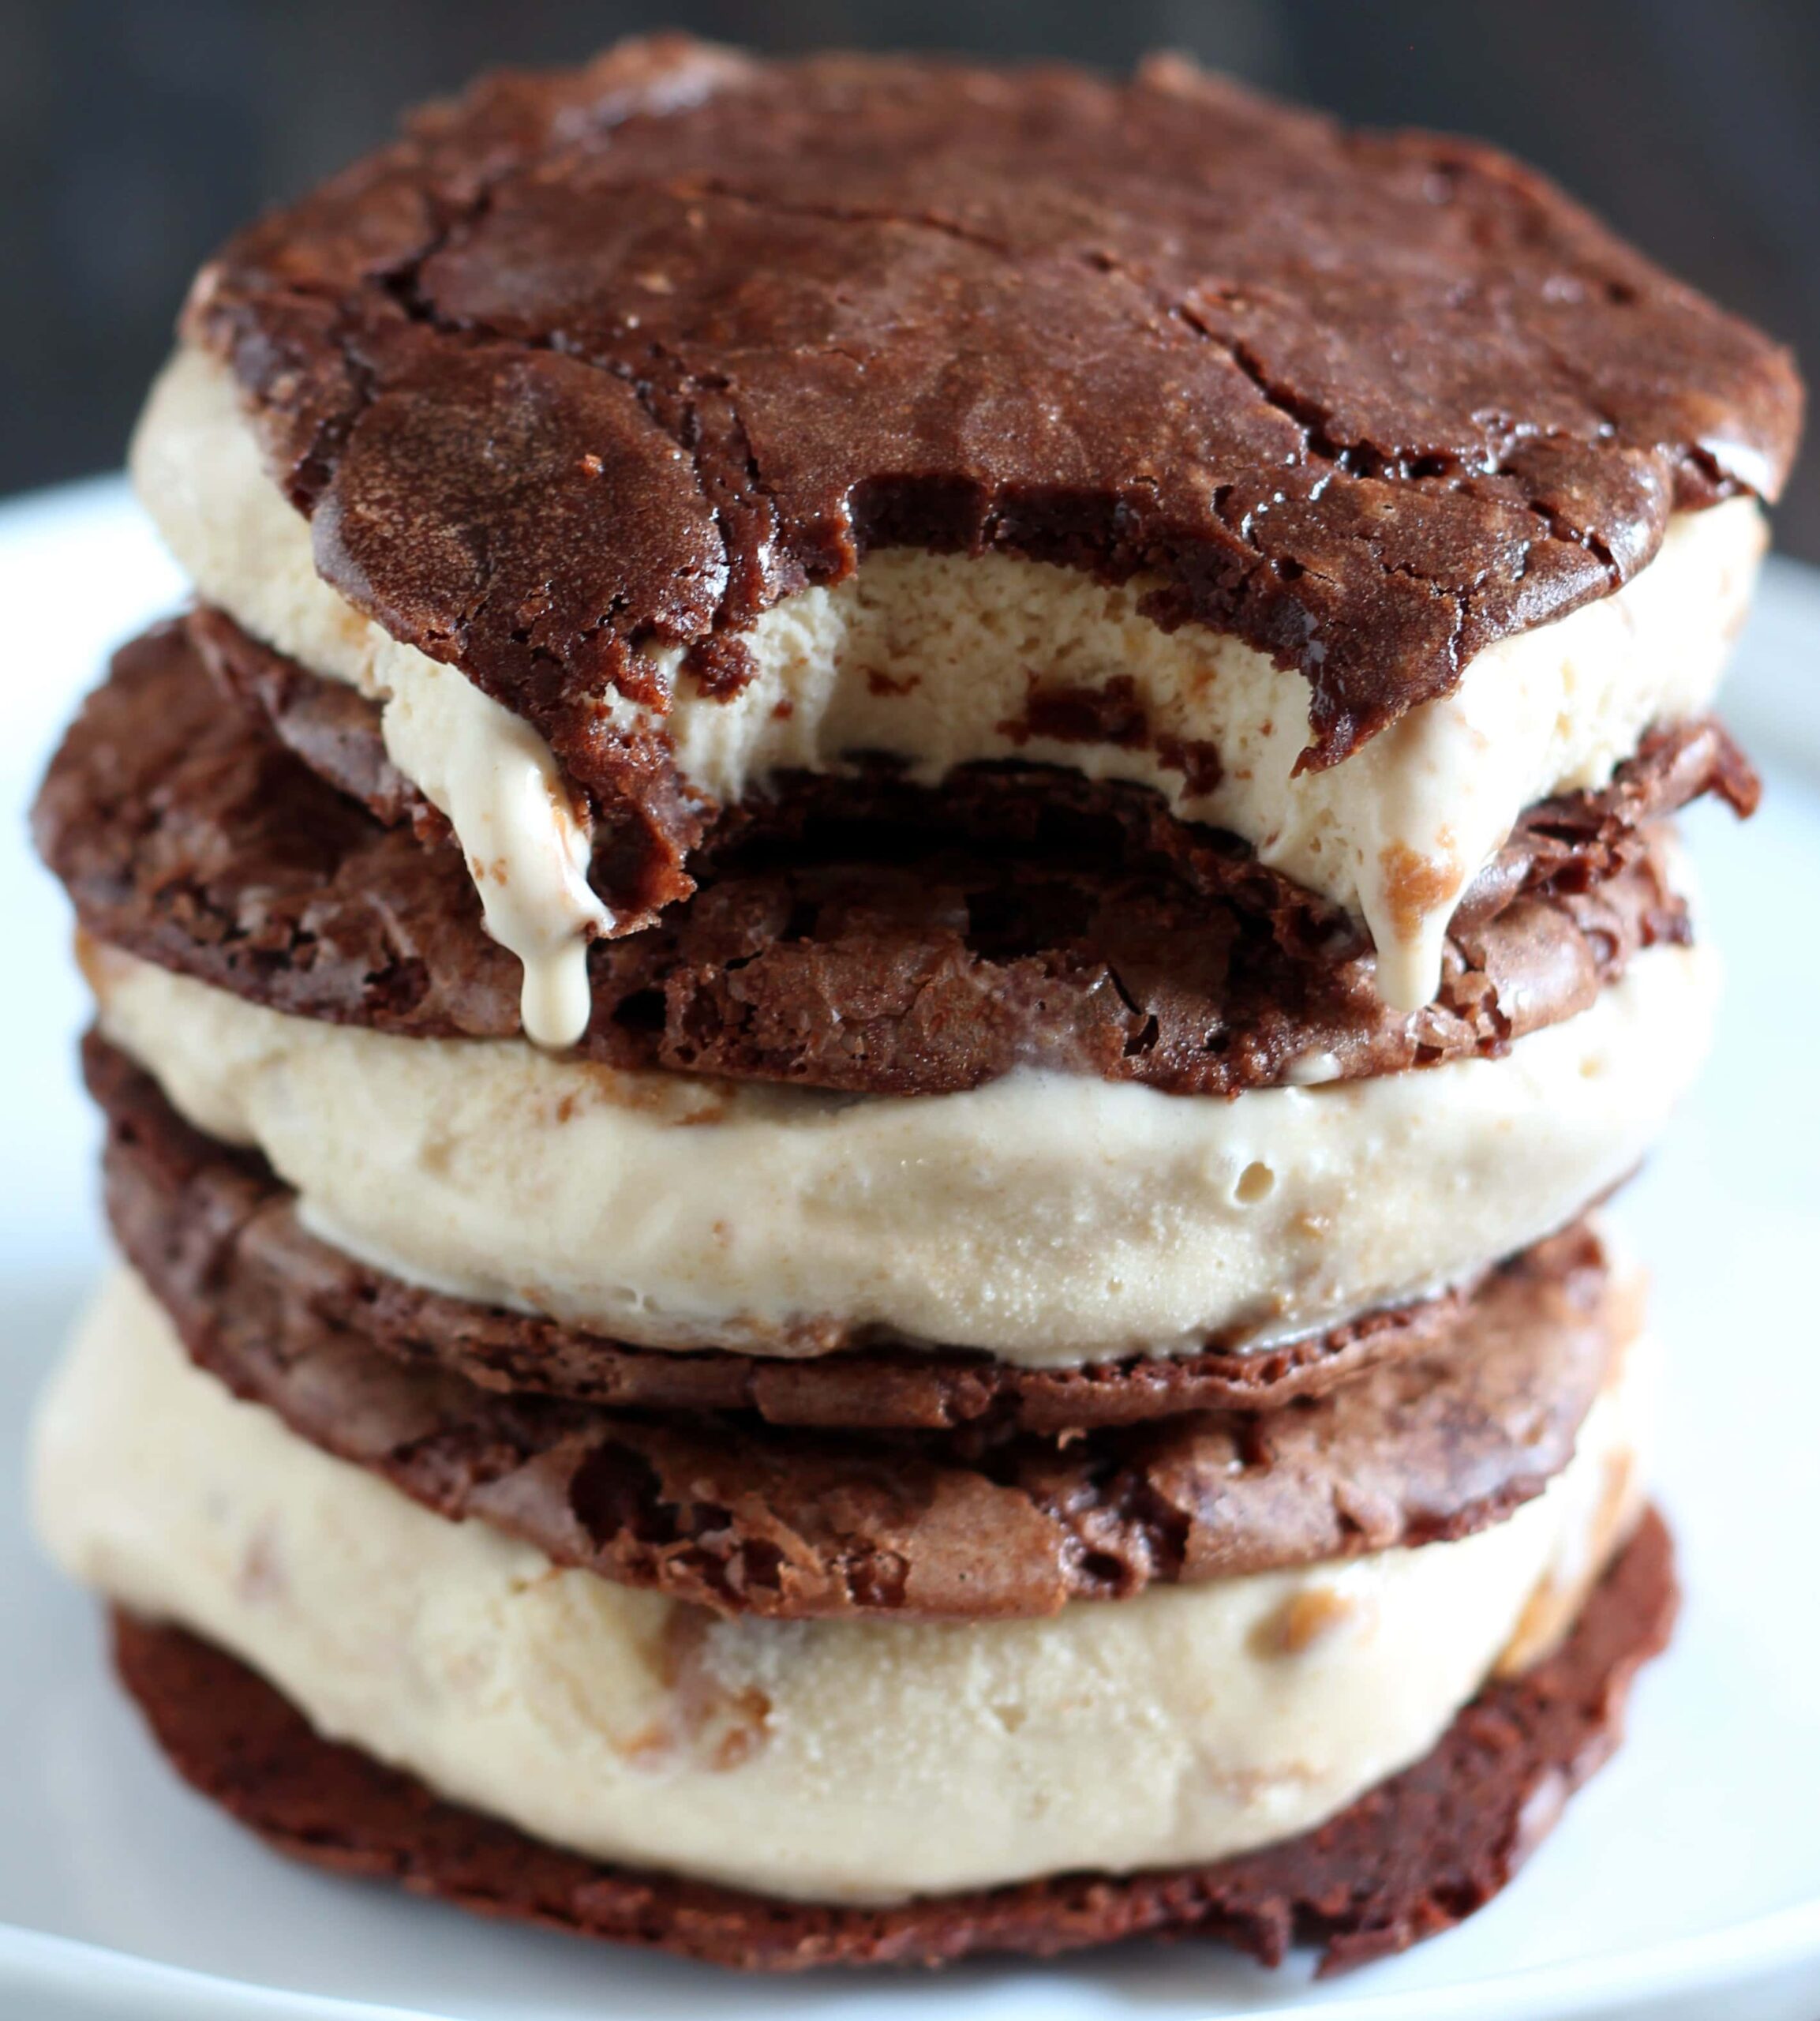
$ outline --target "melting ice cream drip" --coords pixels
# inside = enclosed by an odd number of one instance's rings
[[[533,727],[482,692],[459,672],[425,661],[409,680],[395,688],[384,706],[381,725],[388,756],[450,820],[481,895],[487,930],[522,963],[521,1018],[526,1036],[539,1045],[557,1049],[575,1044],[585,1030],[592,1007],[586,957],[590,940],[611,930],[614,917],[587,883],[593,839],[590,824],[575,808],[547,747]]]

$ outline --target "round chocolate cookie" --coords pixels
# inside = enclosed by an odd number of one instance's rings
[[[1631,1678],[1665,1643],[1677,1605],[1671,1543],[1653,1512],[1605,1575],[1560,1650],[1522,1676],[1485,1686],[1428,1756],[1300,1838],[1205,1867],[1121,1877],[1083,1873],[883,1909],[827,1907],[747,1895],[702,1882],[605,1866],[532,1840],[508,1825],[439,1799],[414,1779],[318,1736],[275,1690],[230,1655],[177,1629],[114,1615],[115,1665],[168,1759],[188,1782],[281,1850],[336,1871],[387,1879],[470,1909],[736,1967],[785,1970],[824,1964],[940,1963],[993,1951],[1044,1955],[1138,1936],[1211,1937],[1276,1965],[1295,1943],[1320,1945],[1324,1975],[1369,1962],[1455,1925],[1498,1893],[1555,1821],[1566,1798],[1616,1748]]]
[[[1077,1599],[1125,1599],[1153,1583],[1198,1581],[1455,1538],[1501,1520],[1563,1467],[1626,1330],[1597,1241],[1582,1228],[1553,1239],[1489,1277],[1429,1351],[1366,1370],[1325,1394],[1266,1412],[1200,1412],[1058,1438],[1002,1426],[938,1433],[823,1431],[770,1427],[740,1413],[652,1418],[536,1394],[502,1393],[376,1345],[358,1307],[324,1307],[316,1242],[298,1228],[289,1198],[242,1157],[167,1132],[189,1172],[117,1120],[107,1156],[107,1199],[117,1236],[199,1364],[323,1449],[373,1471],[451,1520],[476,1517],[529,1541],[555,1562],[730,1611],[798,1619],[875,1613],[923,1618],[1043,1615]]]
[[[1225,1096],[1305,1076],[1348,1080],[1504,1052],[1517,1037],[1582,1011],[1640,950],[1690,932],[1650,825],[1697,793],[1716,789],[1747,812],[1756,782],[1720,728],[1703,722],[1653,734],[1608,788],[1533,808],[1459,910],[1436,1002],[1406,1017],[1381,1000],[1364,930],[1215,832],[1175,819],[1152,792],[1037,768],[972,767],[935,794],[881,771],[786,781],[778,796],[731,810],[694,867],[698,889],[652,928],[594,946],[585,1055],[620,1067],[678,1070],[878,1095],[964,1090],[1022,1066],[1136,1082],[1174,1094]],[[212,613],[125,647],[54,760],[36,812],[39,846],[95,936],[286,1012],[421,1037],[515,1037],[519,1029],[519,965],[488,933],[461,853],[390,769],[360,698],[289,667]],[[204,659],[255,707],[223,707]]]
[[[1237,635],[1309,680],[1314,765],[1328,766],[1458,680],[1484,646],[1614,590],[1651,558],[1672,508],[1779,486],[1793,449],[1799,396],[1788,357],[1627,249],[1535,174],[1485,146],[1424,134],[1357,134],[1167,58],[1119,84],[1056,66],[991,70],[921,58],[834,56],[764,62],[676,38],[630,43],[567,75],[501,75],[411,121],[402,141],[238,234],[201,276],[185,334],[232,366],[272,467],[312,519],[320,572],[350,602],[539,726],[574,778],[680,865],[702,822],[657,737],[603,735],[597,701],[612,690],[659,706],[648,650],[672,645],[709,692],[736,693],[751,669],[740,635],[781,598],[847,577],[868,549],[994,552],[1149,583],[1148,614]]]

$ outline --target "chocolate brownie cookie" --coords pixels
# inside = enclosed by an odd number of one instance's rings
[[[1678,1603],[1668,1532],[1652,1512],[1595,1590],[1561,1648],[1522,1676],[1489,1684],[1459,1715],[1431,1753],[1301,1838],[1206,1867],[1123,1877],[1080,1873],[884,1909],[826,1907],[755,1896],[697,1881],[609,1867],[538,1843],[506,1824],[439,1799],[414,1779],[319,1737],[279,1693],[231,1656],[181,1630],[114,1615],[116,1667],[168,1758],[187,1781],[280,1850],[336,1871],[383,1878],[476,1910],[734,1967],[781,1970],[830,1964],[940,1963],[993,1951],[1044,1955],[1139,1936],[1211,1937],[1275,1965],[1295,1943],[1320,1945],[1324,1975],[1384,1957],[1463,1920],[1504,1888],[1558,1816],[1565,1800],[1613,1751],[1635,1672],[1665,1644]]]
[[[1309,679],[1313,765],[1328,766],[1458,680],[1482,647],[1614,590],[1655,552],[1672,508],[1780,486],[1799,426],[1799,388],[1788,356],[1631,252],[1534,173],[1485,146],[1426,135],[1356,133],[1164,58],[1120,84],[1056,67],[991,71],[924,59],[829,56],[772,63],[672,38],[622,46],[577,73],[497,77],[412,120],[403,140],[239,234],[200,277],[185,319],[189,339],[231,362],[272,467],[314,524],[318,568],[343,597],[534,722],[616,821],[642,820],[675,871],[705,818],[655,738],[605,735],[595,703],[606,692],[658,703],[644,648],[672,643],[710,690],[736,692],[747,673],[740,634],[781,597],[846,577],[867,550],[890,546],[1006,553],[1152,583],[1151,614],[1235,633]]]
[[[869,1093],[951,1093],[1027,1066],[1138,1082],[1173,1093],[1228,1095],[1295,1078],[1315,1059],[1323,1079],[1352,1079],[1504,1051],[1515,1038],[1584,1010],[1639,950],[1689,935],[1651,825],[1695,794],[1715,789],[1747,812],[1756,782],[1721,729],[1707,722],[1655,734],[1607,788],[1534,808],[1459,909],[1436,1002],[1405,1017],[1381,1001],[1364,931],[1213,831],[1178,819],[1148,790],[1033,769],[973,768],[936,794],[875,769],[848,778],[796,778],[780,796],[738,809],[696,864],[697,892],[653,927],[593,948],[594,1012],[581,1050],[615,1067],[668,1068]],[[36,813],[39,845],[94,936],[284,1011],[424,1037],[512,1037],[519,1028],[517,964],[487,933],[462,855],[392,774],[351,691],[314,684],[209,615],[196,628],[207,658],[264,703],[253,714],[223,707],[189,633],[167,626],[125,647],[54,762]],[[365,808],[294,755],[300,742]]]

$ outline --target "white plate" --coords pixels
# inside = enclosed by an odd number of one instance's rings
[[[467,1919],[451,1911],[283,1863],[178,1785],[104,1674],[95,1609],[38,1562],[21,1522],[21,1448],[29,1397],[101,1255],[92,1163],[96,1128],[77,1092],[71,1048],[84,1015],[60,894],[25,853],[20,813],[59,725],[108,645],[182,594],[117,482],[102,481],[0,507],[0,606],[8,634],[0,706],[0,905],[7,969],[0,1019],[6,1105],[0,1137],[0,2013],[27,2021],[432,2015],[459,2021],[580,2021],[583,2015],[1058,2021],[1301,2015],[1408,2021],[1430,2016],[1751,2015],[1813,2021],[1820,2004],[1820,1609],[1814,1544],[1820,1357],[1811,1286],[1820,1243],[1820,1085],[1809,1028],[1820,1001],[1820,936],[1812,923],[1820,840],[1820,576],[1777,564],[1741,658],[1730,714],[1769,770],[1766,808],[1746,831],[1709,808],[1695,816],[1713,933],[1729,951],[1732,986],[1715,1066],[1669,1145],[1626,1202],[1625,1220],[1657,1273],[1657,1310],[1678,1370],[1659,1473],[1680,1538],[1691,1598],[1675,1648],[1640,1683],[1628,1745],[1581,1797],[1515,1887],[1459,1931],[1350,1978],[1316,1988],[1299,1967],[1273,1978],[1208,1946],[1129,1947],[1058,1967],[967,1968],[933,1978],[871,1974],[769,1982]]]

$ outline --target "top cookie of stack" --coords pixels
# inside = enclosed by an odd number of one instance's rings
[[[1575,1452],[1611,1453],[1627,1320],[1578,1218],[1639,1161],[1699,1059],[1713,984],[1679,887],[1668,816],[1708,789],[1749,811],[1755,782],[1706,708],[1744,610],[1800,410],[1786,355],[1627,249],[1530,171],[1469,142],[1351,133],[1163,58],[1118,86],[1071,72],[837,57],[777,64],[660,39],[560,77],[503,76],[412,120],[402,141],[241,234],[200,276],[134,446],[140,494],[198,588],[197,610],[124,652],[52,767],[39,831],[88,936],[116,1228],[195,1357],[316,1445],[609,1579],[750,1614],[1018,1615],[1433,1543],[1418,1563],[1508,1532]],[[1547,1497],[1556,1543],[1511,1562],[1498,1614],[1339,1770],[1285,1802],[1103,1843],[1060,1799],[1041,1848],[963,1854],[938,1802],[897,1790],[923,1850],[839,1877],[792,1852],[756,1865],[719,1824],[680,1851],[647,1819],[579,1836],[527,1797],[513,1813],[549,1838],[792,1895],[855,1899],[1222,1854],[1301,1828],[1427,1747],[1500,1652],[1546,1647],[1636,1513],[1627,1456],[1606,1496]],[[249,1652],[320,1719],[446,1785],[427,1752],[373,1736],[162,1567],[110,1574],[82,1518],[46,1518],[78,1569]],[[1555,1565],[1552,1631],[1520,1625]]]

